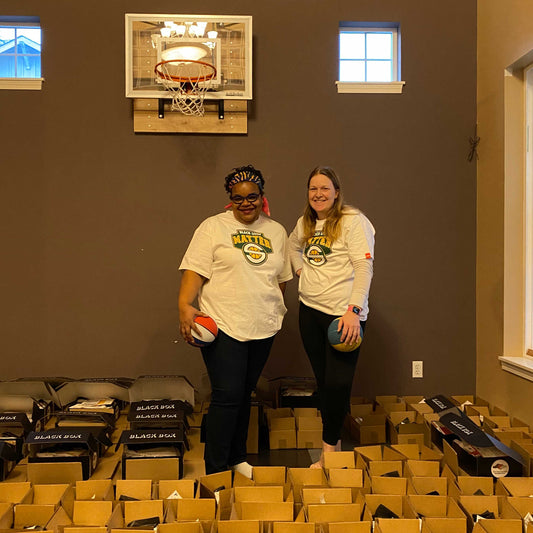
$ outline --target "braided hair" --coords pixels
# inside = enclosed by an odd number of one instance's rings
[[[231,189],[235,184],[246,181],[254,183],[258,186],[262,195],[264,186],[265,181],[260,170],[255,169],[252,165],[238,167],[233,169],[232,172],[225,177],[225,189],[228,194],[231,194]]]

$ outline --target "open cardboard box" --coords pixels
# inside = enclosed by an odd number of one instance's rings
[[[157,533],[211,533],[216,530],[213,521],[194,521],[190,522],[177,522],[160,524],[157,529]],[[111,530],[111,533],[131,533],[131,528],[126,530]]]
[[[74,527],[86,526],[111,528],[116,527],[124,527],[123,515],[121,506],[111,501],[96,501],[76,500],[74,504],[72,522]]]
[[[310,504],[306,506],[306,514],[308,522],[322,523],[343,522],[356,522],[361,520],[362,507],[361,503],[345,503],[343,504],[329,503],[323,504]]]
[[[8,483],[0,483],[0,503],[29,503],[32,497],[31,482],[10,482]]]
[[[322,448],[322,419],[318,416],[299,416],[295,416],[296,423],[297,439],[297,448],[303,449]],[[316,409],[306,409],[310,411],[316,411]]]
[[[422,477],[413,476],[407,479],[407,494],[423,495],[434,494],[441,496],[448,496],[448,487],[451,482],[445,477],[435,477],[427,476],[429,477],[421,476]]]
[[[262,523],[258,520],[224,520],[222,521],[218,521],[217,524],[218,529],[217,533],[263,533]],[[314,533],[314,527],[313,530],[311,533]]]
[[[446,533],[466,533],[467,527],[467,519],[465,514],[453,498],[444,496],[410,495],[408,499],[410,505],[414,510],[417,516],[423,519],[429,527],[431,531]]]
[[[323,469],[298,468],[288,468],[288,479],[294,495],[295,502],[301,503],[301,492],[304,487],[327,487],[328,483]]]
[[[139,500],[137,501],[122,501],[121,504],[123,509],[124,523],[125,528],[134,521],[155,517],[159,518],[159,524],[168,521],[165,519],[167,512],[164,505],[163,500]],[[173,518],[175,517],[171,512]]]
[[[407,495],[407,478],[399,477],[389,477],[371,476],[371,482],[372,492],[375,494],[382,494],[403,495]]]
[[[135,480],[125,479],[117,479],[116,484],[116,500],[124,500],[129,498],[139,500],[149,500],[153,498],[152,480],[148,479],[139,479]]]
[[[469,525],[469,531],[471,531],[476,521],[475,515],[481,514],[487,511],[493,513],[495,517],[495,522],[499,519],[509,519],[514,520],[518,519],[521,523],[520,517],[516,510],[510,506],[505,504],[505,498],[500,496],[467,496],[461,495],[457,501],[467,517]]]
[[[315,533],[315,523],[297,522],[273,522],[272,527],[272,533]]]
[[[499,520],[485,520],[479,521],[473,526],[472,533],[522,533],[522,522],[519,520],[515,520],[501,519]]]
[[[105,480],[88,480],[76,481],[75,486],[75,499],[80,500],[89,500],[100,501],[104,500],[111,501],[115,500],[115,493],[112,479],[107,479]]]
[[[402,477],[404,469],[404,462],[400,460],[380,460],[375,461],[371,461],[368,465],[368,472],[371,477],[375,477],[387,475],[389,476],[392,474],[398,477]]]
[[[313,487],[304,487],[302,490],[302,501],[304,508],[309,505],[324,504],[344,504],[353,503],[352,493],[349,488]]]
[[[253,478],[254,482],[258,485],[284,485],[286,482],[287,474],[287,470],[285,466],[253,466]]]
[[[526,525],[524,518],[528,515],[533,515],[533,502],[532,498],[528,497],[509,497],[504,500],[503,505],[507,505],[511,507],[515,511],[516,511],[521,518],[524,522],[524,533],[533,533],[533,524],[530,523]]]
[[[362,517],[362,520],[371,522],[377,510],[380,505],[384,506],[401,518],[413,518],[416,516],[412,507],[408,504],[408,500],[404,496],[396,494],[395,495],[387,494],[373,494],[366,494],[364,498],[365,505]]]
[[[393,448],[385,445],[374,445],[370,446],[360,446],[353,448],[356,455],[356,466],[358,463],[358,457],[360,457],[365,464],[369,464],[374,461],[401,461],[405,460],[405,456]]]
[[[424,476],[429,477],[440,477],[440,463],[435,461],[431,461],[417,460],[408,459],[406,463],[404,474],[408,477],[418,476],[420,477]]]
[[[418,519],[410,519],[406,518],[402,519],[388,519],[378,518],[375,523],[374,529],[374,533],[420,533],[421,529],[421,525]]]
[[[386,425],[386,415],[382,413],[371,412],[371,413],[354,416],[354,414],[348,415],[345,423],[347,426],[350,437],[359,445],[381,444],[387,442]],[[352,406],[352,413],[359,411],[353,408],[359,406]]]
[[[429,431],[425,423],[422,415],[412,410],[390,412],[387,418],[388,432],[389,430],[389,437],[391,444],[413,444],[424,445],[429,443]]]
[[[179,479],[177,480],[160,480],[156,487],[157,488],[156,493],[158,499],[163,499],[173,498],[176,492],[181,498],[194,498],[196,495],[196,491],[197,485],[195,479]]]
[[[358,522],[338,522],[327,525],[327,529],[321,529],[321,533],[323,532],[334,533],[371,533],[372,522],[363,521]]]

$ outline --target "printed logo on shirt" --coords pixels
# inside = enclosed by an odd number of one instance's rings
[[[304,254],[309,264],[313,266],[323,266],[327,261],[326,255],[331,254],[331,241],[320,231],[316,231],[314,236],[309,239],[304,250]]]
[[[259,233],[247,230],[237,230],[237,233],[232,235],[232,242],[234,247],[241,249],[247,261],[253,265],[260,265],[266,261],[269,253],[273,253],[271,241],[261,233]]]

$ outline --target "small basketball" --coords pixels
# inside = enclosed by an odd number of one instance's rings
[[[197,316],[194,320],[197,326],[200,331],[200,336],[191,328],[191,334],[194,339],[194,343],[189,343],[192,345],[198,347],[203,347],[207,346],[213,342],[217,336],[218,332],[218,328],[216,323],[211,317]]]
[[[343,352],[350,352],[356,350],[360,345],[362,341],[363,335],[362,328],[360,331],[359,336],[355,343],[347,344],[341,341],[342,329],[341,331],[337,331],[340,318],[337,318],[333,320],[328,328],[328,339],[330,344],[335,350]]]

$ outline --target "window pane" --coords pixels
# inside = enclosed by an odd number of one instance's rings
[[[37,28],[18,28],[17,32],[17,36],[19,39],[22,35],[31,41],[40,45],[41,43],[41,29]]]
[[[388,82],[392,81],[392,61],[367,61],[367,81],[372,82]]]
[[[41,65],[40,56],[19,56],[17,59],[17,78],[32,78],[41,77]]]
[[[340,59],[365,59],[365,38],[364,33],[348,32],[341,32],[339,41],[340,47]]]
[[[391,60],[393,52],[392,47],[392,33],[367,33],[367,59],[387,59]]]
[[[2,46],[8,41],[12,41],[15,37],[15,32],[14,28],[10,28],[0,27],[0,46]]]
[[[15,60],[14,56],[0,55],[0,77],[4,77],[7,78],[11,77],[15,77]]]
[[[339,81],[350,82],[365,82],[365,61],[340,61]]]

